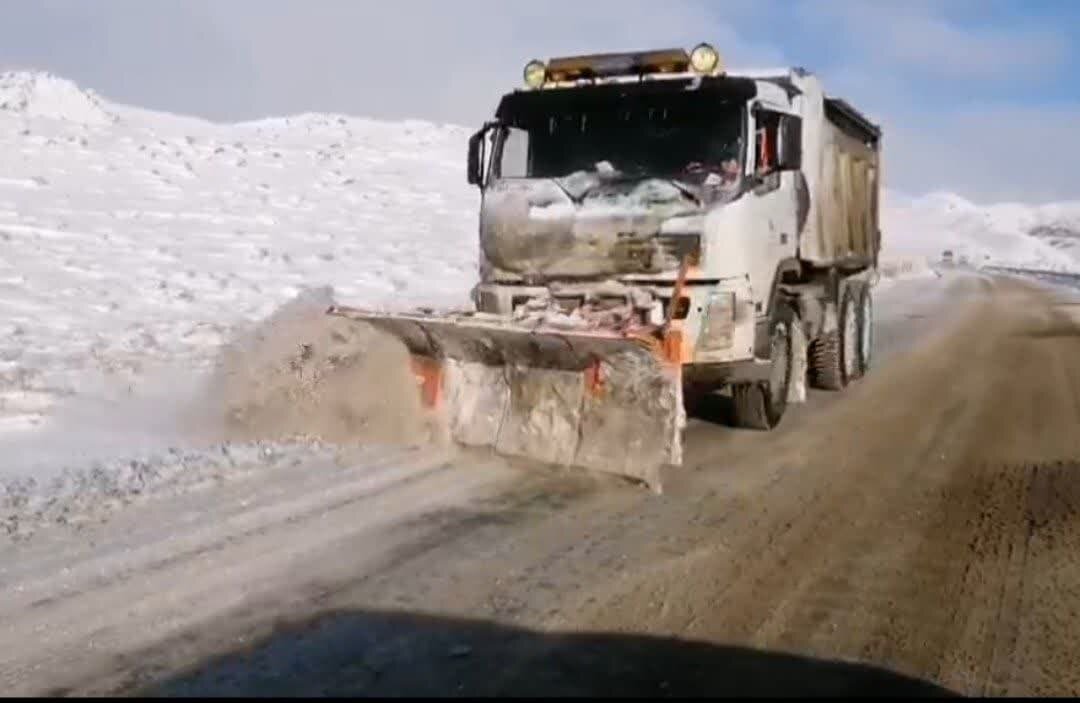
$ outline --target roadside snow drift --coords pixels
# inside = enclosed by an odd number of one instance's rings
[[[223,347],[203,397],[189,407],[207,414],[213,422],[202,428],[202,436],[230,440],[306,436],[338,442],[367,441],[407,444],[436,438],[437,427],[423,414],[405,346],[368,326],[324,314],[333,301],[330,289],[313,289],[288,302],[255,328]]]

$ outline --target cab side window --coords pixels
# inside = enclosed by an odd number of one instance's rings
[[[755,174],[760,180],[759,184],[754,190],[760,193],[769,191],[779,187],[780,181],[778,168],[777,147],[779,139],[780,113],[764,110],[758,110],[755,114]]]

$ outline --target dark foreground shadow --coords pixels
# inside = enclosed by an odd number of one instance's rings
[[[142,688],[138,693],[153,696],[546,696],[853,696],[950,696],[955,694],[934,685],[874,667],[656,637],[601,634],[552,634],[474,621],[397,613],[352,611],[324,616],[318,621],[282,629],[253,648],[212,660],[177,678]]]

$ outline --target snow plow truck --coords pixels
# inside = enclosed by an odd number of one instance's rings
[[[711,44],[693,48],[567,57],[527,63],[523,87],[504,94],[493,117],[467,141],[467,180],[480,189],[478,281],[471,293],[472,307],[457,311],[377,311],[334,305],[327,313],[359,320],[395,335],[408,348],[423,405],[439,415],[453,441],[548,463],[621,474],[662,490],[662,472],[681,463],[687,408],[708,393],[730,395],[733,423],[765,431],[778,425],[788,404],[805,401],[807,385],[839,391],[869,370],[872,351],[872,297],[880,251],[879,202],[881,130],[843,99],[826,96],[817,77],[803,69],[729,73]]]

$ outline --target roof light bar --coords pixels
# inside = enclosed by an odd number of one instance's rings
[[[703,43],[696,46],[690,54],[679,48],[650,51],[598,54],[553,58],[545,64],[537,60],[530,61],[525,67],[523,75],[526,86],[530,88],[540,88],[549,83],[564,83],[578,80],[663,73],[685,73],[691,71],[705,75],[716,75],[720,70],[720,58],[718,52],[709,44]]]

